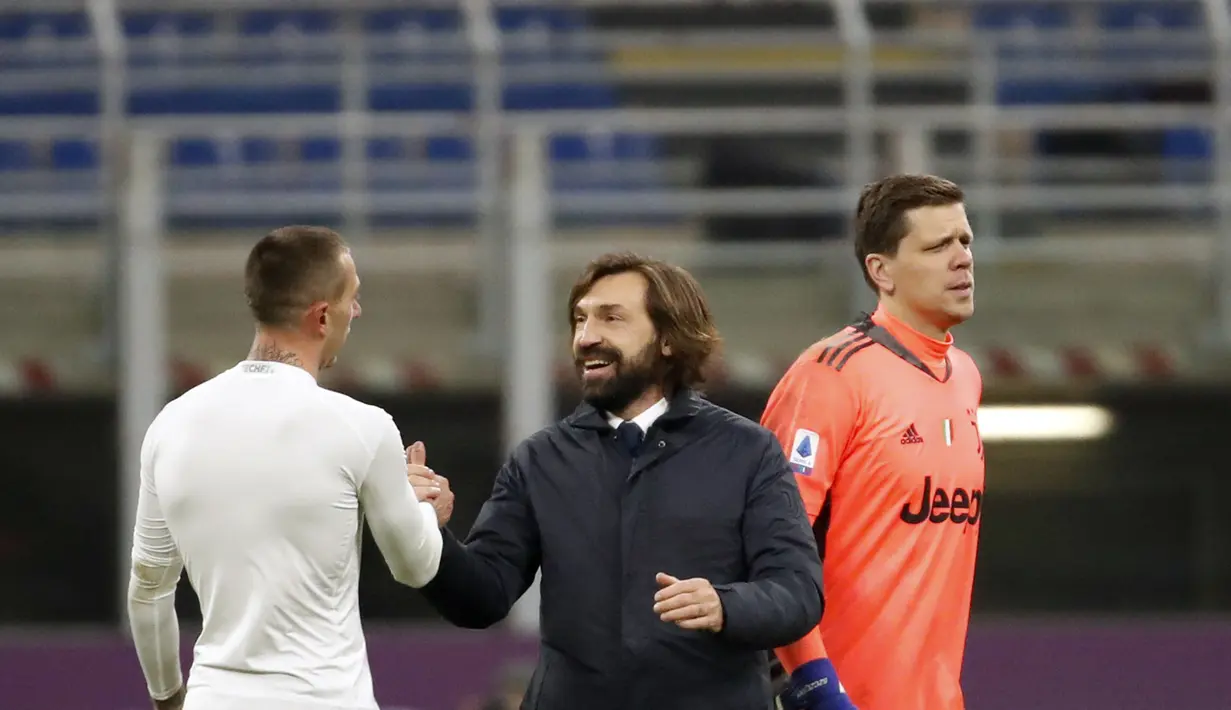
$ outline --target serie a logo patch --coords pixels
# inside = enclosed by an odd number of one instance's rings
[[[798,475],[811,475],[815,467],[817,453],[820,441],[819,433],[805,429],[798,429],[795,433],[792,446],[790,451],[789,462],[791,470]]]

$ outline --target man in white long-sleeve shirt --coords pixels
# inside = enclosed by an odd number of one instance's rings
[[[407,463],[399,430],[386,412],[317,386],[316,375],[333,362],[359,312],[359,279],[348,248],[337,234],[321,227],[286,227],[268,234],[251,250],[245,270],[245,291],[258,331],[247,360],[169,403],[150,426],[143,444],[128,607],[135,646],[156,709],[165,710],[369,710],[376,707],[358,606],[359,559],[364,518],[396,580],[413,587],[425,585],[436,573],[443,544],[431,503],[419,501],[407,478]],[[174,593],[183,568],[200,599],[204,620],[187,686],[182,682]]]

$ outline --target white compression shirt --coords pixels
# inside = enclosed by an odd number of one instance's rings
[[[245,361],[169,403],[150,426],[143,445],[128,608],[135,646],[152,698],[170,697],[181,685],[174,592],[183,568],[200,599],[204,620],[188,682],[186,710],[368,710],[376,708],[358,605],[360,549],[365,518],[395,579],[419,588],[435,577],[443,543],[432,506],[418,501],[408,480],[401,436],[391,417],[380,409],[320,387],[308,372],[286,364]]]

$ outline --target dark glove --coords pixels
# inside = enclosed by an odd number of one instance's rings
[[[818,659],[803,664],[791,673],[785,689],[778,697],[778,705],[784,710],[857,710],[838,680],[834,667],[828,659]]]

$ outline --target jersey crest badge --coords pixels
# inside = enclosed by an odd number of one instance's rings
[[[795,433],[789,459],[790,467],[794,474],[807,476],[811,475],[815,467],[817,451],[820,437],[818,433],[805,429],[798,429]]]

